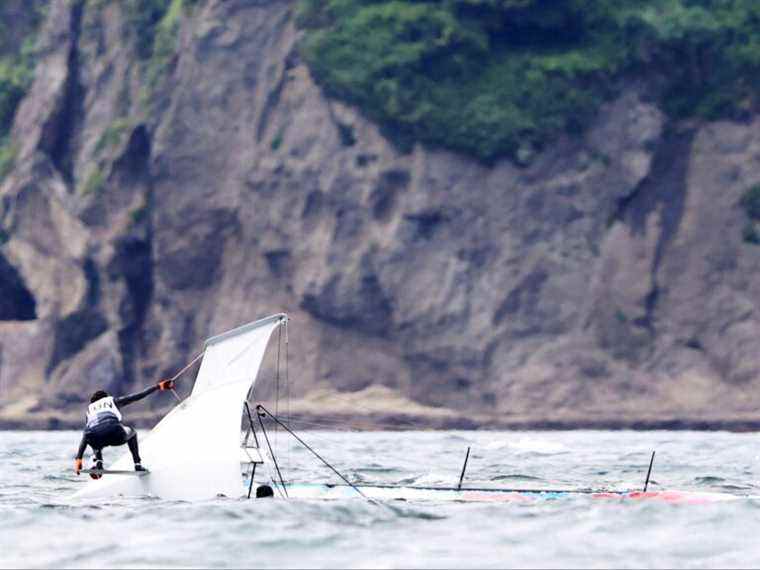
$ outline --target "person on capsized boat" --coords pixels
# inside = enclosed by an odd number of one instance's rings
[[[112,397],[105,390],[99,390],[93,393],[86,414],[86,424],[75,460],[74,470],[78,476],[82,470],[84,453],[88,445],[93,449],[95,458],[94,469],[102,470],[103,466],[102,448],[109,446],[118,446],[127,444],[133,458],[135,471],[145,471],[141,464],[136,429],[122,425],[122,416],[119,408],[138,401],[159,390],[163,391],[174,389],[174,380],[165,380],[140,392],[116,398]],[[100,474],[90,473],[93,479],[101,478]]]

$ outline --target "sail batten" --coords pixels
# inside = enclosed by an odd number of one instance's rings
[[[77,497],[149,494],[169,499],[191,500],[212,498],[219,495],[238,497],[245,493],[240,470],[240,431],[243,403],[257,376],[273,331],[288,320],[283,313],[242,326],[207,340],[203,359],[190,397],[173,409],[139,444],[143,462],[151,470],[150,477],[124,479],[108,478],[89,482]],[[130,469],[131,457],[127,452],[110,469]]]

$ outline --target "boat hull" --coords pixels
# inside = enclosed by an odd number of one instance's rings
[[[364,497],[377,500],[401,500],[415,502],[474,502],[497,503],[524,503],[585,498],[601,501],[649,501],[671,503],[693,504],[723,502],[758,497],[752,497],[722,493],[672,490],[644,492],[636,491],[622,491],[618,492],[586,490],[558,489],[466,489],[380,485],[360,485],[355,489],[348,485],[316,484],[288,484],[286,486],[288,498],[324,500],[341,500]]]

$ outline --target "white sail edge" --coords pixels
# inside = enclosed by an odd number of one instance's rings
[[[192,396],[196,396],[206,390],[233,382],[238,382],[247,378],[250,371],[250,367],[254,365],[250,357],[251,344],[247,341],[251,335],[255,335],[260,330],[285,324],[288,318],[286,314],[281,313],[247,324],[210,338],[205,341],[204,356],[192,392]],[[255,366],[257,370],[261,363],[256,361]],[[256,382],[254,377],[251,386]]]
[[[275,322],[281,325],[286,323],[289,319],[288,315],[285,313],[279,313],[242,325],[238,327],[211,337],[205,340],[204,347],[208,348],[208,347],[233,337],[241,335],[255,329],[266,325]]]

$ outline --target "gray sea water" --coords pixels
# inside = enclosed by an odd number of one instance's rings
[[[0,432],[0,567],[230,567],[479,568],[508,567],[760,567],[760,500],[745,500],[705,504],[672,504],[651,501],[597,500],[585,496],[551,501],[488,504],[395,502],[391,509],[357,500],[325,501],[219,499],[196,503],[169,501],[153,498],[114,499],[93,504],[74,501],[69,496],[87,481],[69,471],[79,435],[73,432]],[[465,485],[477,486],[641,488],[652,449],[657,449],[652,488],[760,494],[760,435],[686,432],[574,432],[305,432],[302,437],[355,481],[435,485],[456,485],[467,446],[473,446]],[[283,432],[276,442],[286,480],[308,482],[337,480],[305,450],[294,446]],[[112,460],[120,451],[110,451]]]

